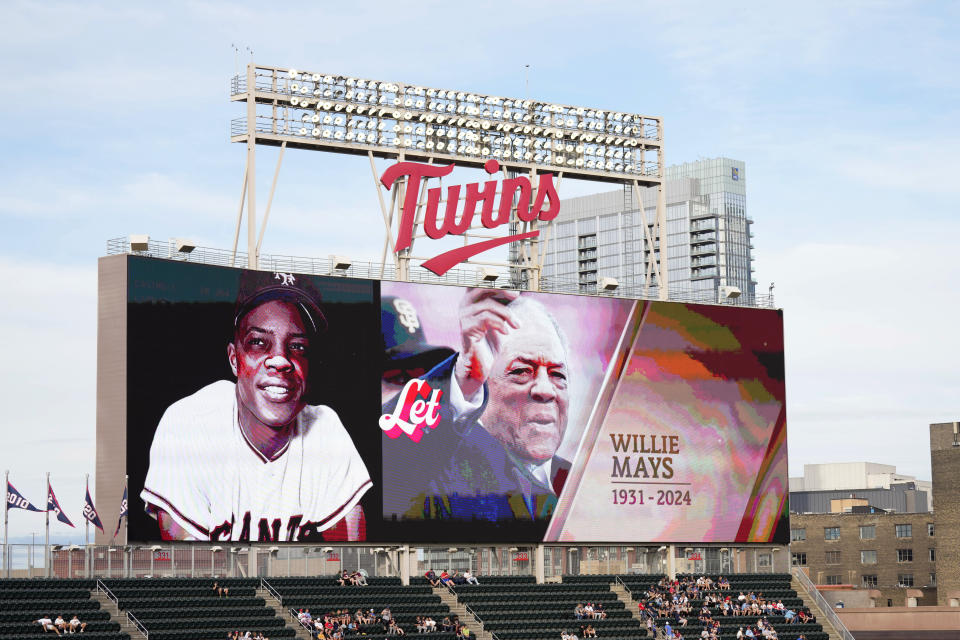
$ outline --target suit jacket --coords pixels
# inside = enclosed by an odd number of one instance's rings
[[[450,402],[450,388],[457,355],[455,354],[426,374],[425,378],[432,388],[441,390],[439,423],[434,429],[426,431],[418,444],[402,434],[396,440],[384,435],[384,512],[388,520],[394,513],[399,519],[504,520],[547,520],[551,516],[570,467],[570,462],[555,456],[552,461],[552,486],[543,486],[501,442],[489,434],[480,423],[488,391],[484,386],[484,401],[480,408],[457,418]],[[393,412],[399,399],[394,399],[383,407],[384,413]]]

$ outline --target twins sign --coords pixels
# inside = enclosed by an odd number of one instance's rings
[[[553,180],[553,173],[540,174],[535,199],[530,179],[524,176],[501,180],[499,205],[494,208],[498,187],[498,180],[465,184],[464,206],[458,217],[458,210],[462,185],[447,186],[446,203],[441,219],[438,211],[443,191],[438,186],[427,190],[426,208],[423,224],[424,233],[431,239],[439,239],[448,235],[461,235],[471,227],[474,217],[479,213],[483,227],[493,229],[509,222],[516,198],[517,219],[525,222],[554,220],[560,212],[560,202]],[[455,164],[440,166],[411,162],[400,162],[388,168],[381,177],[381,183],[390,190],[397,181],[406,176],[407,182],[394,252],[399,252],[410,247],[414,236],[415,217],[420,199],[421,180],[425,178],[439,178],[449,175],[455,169]],[[474,243],[442,253],[424,262],[421,266],[441,276],[455,265],[485,251],[508,243],[538,237],[539,230]],[[485,171],[492,175],[500,170],[500,163],[492,158],[484,164]]]

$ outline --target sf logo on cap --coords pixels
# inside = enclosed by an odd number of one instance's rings
[[[278,280],[282,280],[282,286],[290,286],[295,283],[295,278],[293,274],[289,273],[275,272],[274,278]]]
[[[416,310],[412,304],[406,300],[398,298],[393,301],[394,307],[398,315],[398,321],[412,334],[416,332],[420,325]]]

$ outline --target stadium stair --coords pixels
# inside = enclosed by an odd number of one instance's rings
[[[99,602],[101,608],[109,613],[111,617],[119,623],[121,632],[127,633],[132,638],[140,638],[144,637],[141,631],[133,624],[129,620],[125,614],[118,608],[116,603],[105,594],[99,587],[90,591],[91,598]]]
[[[791,588],[803,599],[804,603],[816,617],[825,632],[829,634],[830,640],[842,640],[843,636],[831,623],[813,596],[803,584],[797,579],[795,575],[791,575]]]
[[[296,637],[302,640],[311,640],[312,636],[283,606],[282,601],[278,599],[270,590],[262,586],[255,591],[257,596],[263,598],[267,606],[273,609],[277,616],[287,621],[287,626],[292,627],[295,631]],[[270,583],[264,581],[265,585]]]
[[[484,630],[482,623],[476,618],[472,612],[459,602],[455,593],[445,587],[433,588],[434,593],[440,596],[442,602],[448,606],[452,613],[456,614],[464,625],[476,634],[477,640],[494,640],[493,635],[488,631]]]

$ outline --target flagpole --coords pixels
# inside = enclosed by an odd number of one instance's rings
[[[84,512],[85,524],[85,547],[89,547],[89,528],[90,522],[85,513]],[[89,495],[89,473],[86,473],[86,493],[85,497]],[[86,510],[86,504],[85,507]]]
[[[8,522],[9,500],[9,470],[5,470],[5,485],[4,490],[5,494],[4,507],[4,566],[7,578],[10,578],[10,556],[8,542]]]
[[[50,521],[49,517],[50,507],[50,472],[46,472],[47,496],[47,501],[45,514],[46,516],[45,539],[44,562],[45,560],[45,574],[47,578],[51,577],[50,565],[51,555],[49,551],[49,537]]]
[[[129,518],[130,520],[129,511],[129,501],[128,486],[129,476],[125,474],[125,492],[127,495],[128,502],[127,513],[126,519],[124,525],[124,542],[125,546],[129,546],[128,532]]]

